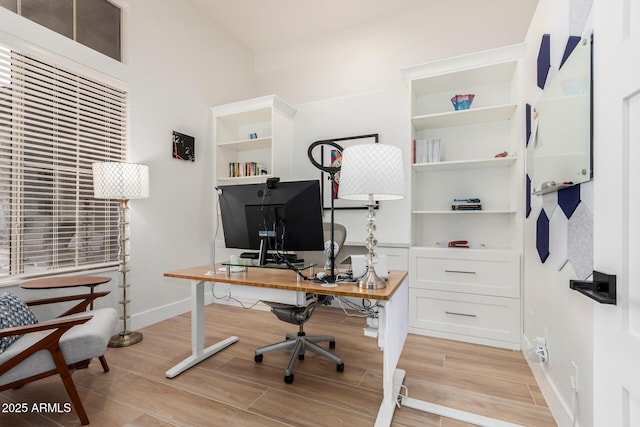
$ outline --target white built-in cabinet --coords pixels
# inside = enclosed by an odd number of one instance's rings
[[[269,177],[279,177],[284,180],[291,179],[292,169],[293,135],[293,119],[296,109],[277,96],[271,95],[212,107],[215,175],[216,185],[264,182]],[[236,163],[244,164],[254,163],[267,173],[249,176],[232,176],[230,165]]]
[[[410,332],[515,349],[520,347],[521,313],[520,302],[524,196],[524,116],[519,75],[524,45],[515,45],[403,69],[403,73],[410,84],[412,140],[440,139],[440,162],[411,164],[411,245],[409,253],[410,293]],[[452,211],[451,206],[454,198],[480,198],[483,210],[473,211]],[[451,101],[452,95],[475,93],[475,98],[469,110],[454,111]],[[448,248],[448,241],[468,240],[470,248]],[[507,157],[494,157],[506,151]]]

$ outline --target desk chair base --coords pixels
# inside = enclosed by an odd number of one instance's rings
[[[335,340],[333,336],[313,336],[307,337],[303,331],[294,336],[288,334],[286,340],[281,342],[261,347],[256,350],[254,359],[256,363],[261,363],[263,359],[263,354],[270,351],[279,350],[286,350],[293,349],[291,356],[285,371],[284,382],[290,384],[293,382],[294,376],[292,371],[297,359],[304,360],[304,354],[306,350],[310,350],[331,360],[337,363],[336,368],[338,372],[344,372],[344,364],[343,359],[322,347],[316,344],[319,342],[328,342],[331,349],[335,348]]]

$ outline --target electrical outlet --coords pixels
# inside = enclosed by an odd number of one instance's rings
[[[570,376],[571,386],[573,393],[578,392],[579,385],[578,381],[579,379],[578,372],[578,368],[577,364],[573,361],[571,361],[571,363],[573,370],[573,374],[574,375]]]

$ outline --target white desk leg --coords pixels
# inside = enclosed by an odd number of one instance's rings
[[[192,298],[191,305],[192,318],[191,323],[191,331],[192,355],[187,358],[170,369],[165,374],[167,378],[173,378],[186,370],[232,344],[238,341],[238,337],[232,336],[221,341],[205,349],[204,346],[204,311],[205,307],[204,302],[204,281],[191,281],[191,294]]]
[[[390,300],[385,303],[379,313],[378,347],[383,351],[383,399],[376,420],[375,427],[390,427],[396,407],[398,395],[405,375],[405,370],[396,369],[408,331],[408,316],[406,307],[408,307],[408,283],[406,279]]]

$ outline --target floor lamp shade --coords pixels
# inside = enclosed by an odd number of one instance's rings
[[[100,199],[139,199],[149,197],[149,173],[148,166],[131,163],[109,162],[97,163],[92,164],[94,188],[94,197]]]
[[[374,143],[348,147],[343,151],[338,194],[339,198],[365,201],[368,208],[367,223],[368,236],[365,240],[365,245],[368,251],[366,257],[367,273],[357,281],[360,288],[371,289],[378,289],[386,287],[386,281],[378,277],[375,272],[375,264],[377,260],[375,253],[377,242],[374,234],[376,230],[375,222],[375,212],[376,200],[389,200],[400,199],[404,197],[404,175],[401,149],[394,146]]]
[[[149,171],[147,166],[133,163],[106,162],[92,164],[94,191],[94,197],[98,199],[119,199],[119,219],[118,223],[119,231],[118,241],[119,245],[118,261],[119,265],[119,271],[122,276],[120,288],[122,288],[122,298],[119,302],[122,306],[122,314],[120,318],[123,322],[123,328],[121,332],[113,336],[108,343],[109,347],[125,347],[140,342],[143,338],[141,333],[130,330],[126,327],[131,316],[127,312],[127,307],[130,301],[127,296],[127,289],[131,286],[128,280],[129,266],[129,247],[128,243],[129,237],[128,200],[133,199],[140,199],[149,197]]]

